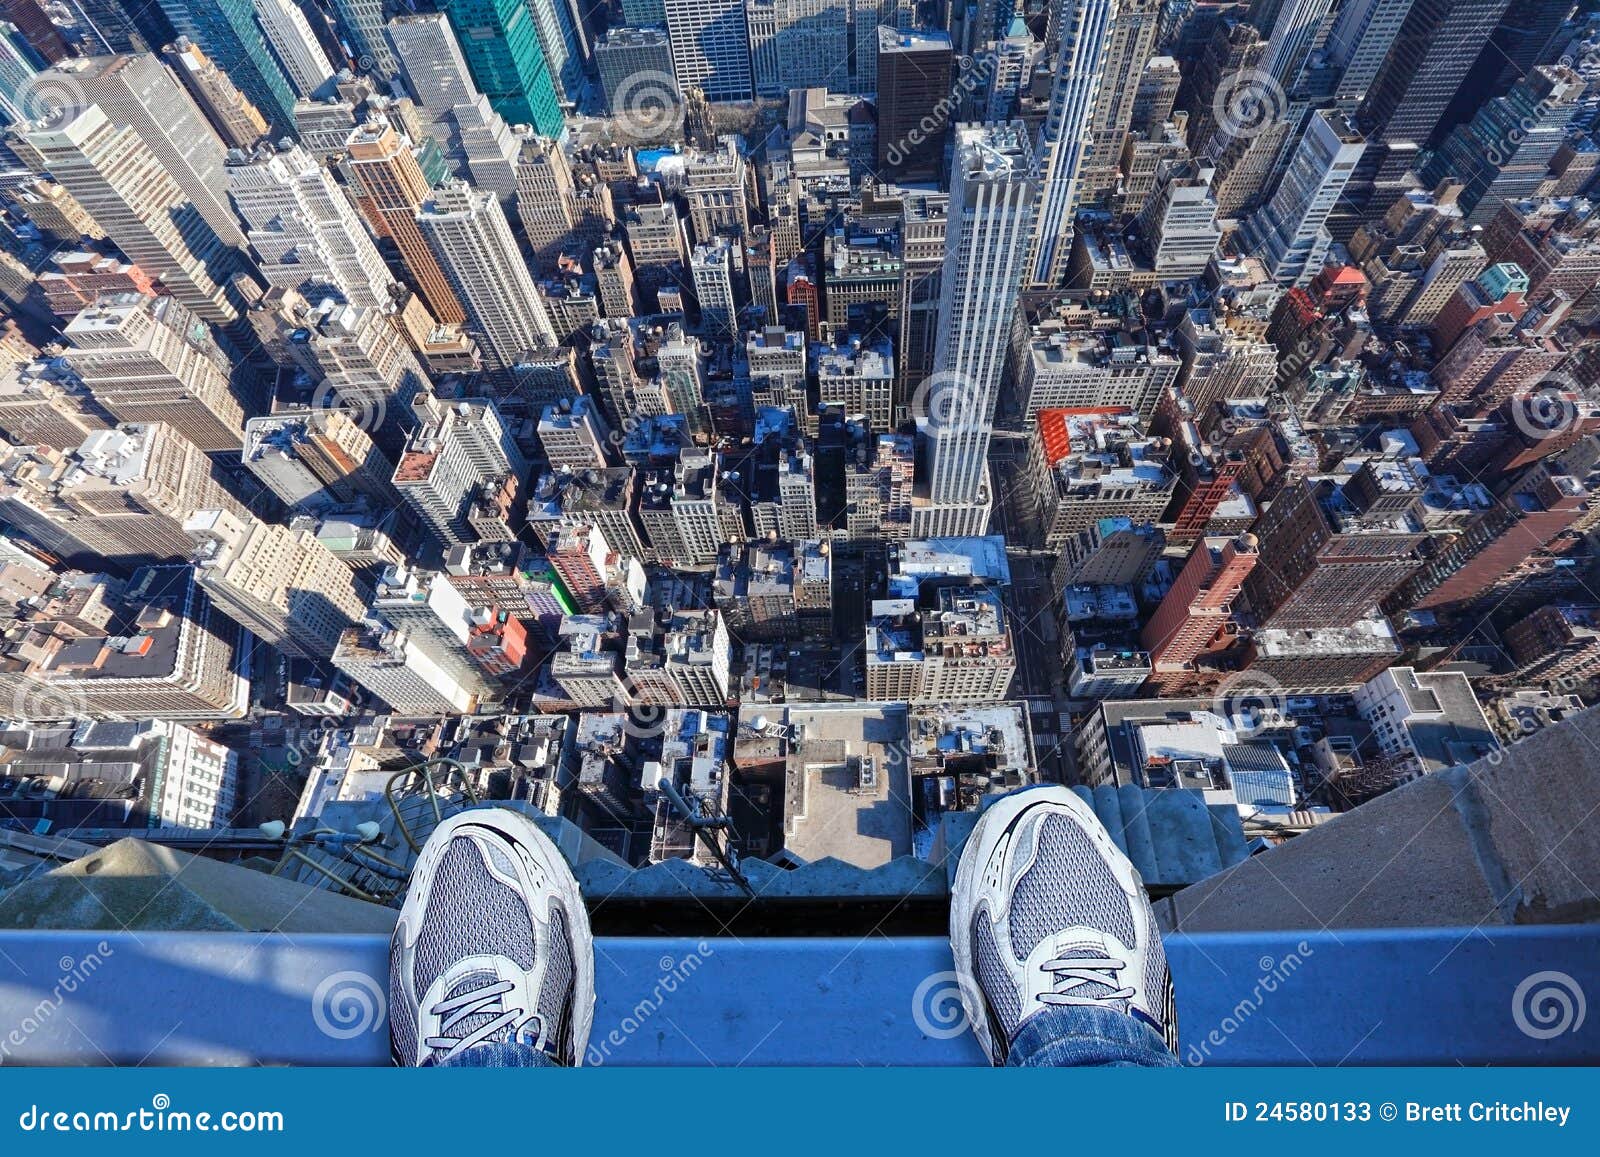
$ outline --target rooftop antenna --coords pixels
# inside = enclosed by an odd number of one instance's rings
[[[658,788],[667,798],[694,835],[701,840],[738,886],[753,900],[756,896],[754,888],[738,866],[736,853],[723,849],[712,833],[727,829],[732,825],[728,816],[708,817],[702,815],[699,798],[685,799],[668,777],[658,780]]]

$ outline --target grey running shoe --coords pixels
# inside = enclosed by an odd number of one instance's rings
[[[966,844],[959,865],[951,905],[951,939],[963,1003],[975,1033],[992,1063],[1003,1064],[1020,1025],[1048,1006],[1095,1005],[1116,1010],[1146,1022],[1176,1053],[1177,1033],[1172,983],[1152,910],[1137,873],[1089,807],[1066,787],[1053,786],[1019,791],[996,802],[984,812]]]
[[[479,1043],[517,1041],[533,1045],[563,1065],[577,1065],[583,1057],[592,1023],[594,998],[593,944],[588,918],[574,876],[551,841],[527,818],[515,811],[487,808],[459,812],[438,826],[425,844],[414,867],[410,889],[400,913],[391,944],[390,1017],[392,1056],[398,1065],[438,1064]]]

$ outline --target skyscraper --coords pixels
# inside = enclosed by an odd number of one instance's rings
[[[1330,9],[1332,0],[1283,0],[1268,35],[1268,42],[1260,63],[1260,68],[1286,90],[1293,88],[1316,40],[1323,21]]]
[[[200,108],[153,54],[67,60],[45,75],[62,75],[83,93],[85,103],[97,104],[115,127],[130,126],[217,236],[228,245],[243,247],[244,239],[227,200],[223,168],[227,147],[209,124]]]
[[[750,27],[752,64],[757,68],[756,82],[765,88],[765,94],[782,96],[794,88],[827,87],[836,92],[851,89],[846,65],[850,55],[850,29],[848,0],[760,0],[745,7]],[[767,51],[758,58],[757,37],[763,24],[770,39]]]
[[[377,235],[393,242],[413,280],[434,316],[446,325],[462,322],[466,316],[433,252],[417,226],[416,215],[432,190],[407,141],[381,117],[376,117],[353,129],[346,147],[347,171],[356,179],[356,202]]]
[[[526,0],[446,0],[440,5],[447,14],[478,88],[488,96],[495,110],[512,124],[529,123],[545,136],[560,137],[564,127],[563,116],[539,38],[536,20]]]
[[[193,545],[184,525],[198,508],[217,508],[245,518],[244,508],[223,489],[206,454],[171,426],[158,422],[95,432],[65,455],[39,448],[19,449],[4,458],[0,475],[0,516],[43,548],[74,563],[127,569],[148,563],[179,563],[189,558]]]
[[[227,148],[248,148],[267,133],[269,127],[267,121],[225,74],[195,45],[184,37],[162,49],[163,58]]]
[[[255,7],[250,0],[158,0],[159,6],[176,34],[187,37],[198,45],[224,71],[273,126],[274,134],[294,133],[293,109],[296,94],[282,66],[278,63],[256,17]]]
[[[265,319],[263,310],[252,311],[252,323],[283,334],[287,360],[304,368],[308,374],[322,382],[317,391],[318,400],[353,412],[357,420],[386,450],[397,452],[404,441],[406,409],[426,387],[429,379],[392,315],[377,309],[338,304],[331,297],[311,306],[298,293],[284,292],[277,316]],[[264,334],[263,341],[276,344]]]
[[[1508,6],[1511,0],[1415,0],[1357,115],[1356,124],[1373,139],[1391,145],[1401,141],[1426,148],[1439,130],[1441,118]]]
[[[105,296],[75,317],[62,332],[70,347],[66,361],[103,406],[121,422],[166,422],[204,451],[239,449],[243,437],[244,410],[230,386],[231,362],[191,312],[175,299],[131,292]]]
[[[293,0],[253,0],[257,20],[275,56],[296,94],[305,98],[315,95],[334,74],[334,67],[314,35],[305,16]]]
[[[33,118],[39,111],[28,106],[33,103],[24,98],[32,89],[37,75],[39,59],[15,26],[0,19],[0,120],[8,124],[25,122]]]
[[[725,238],[717,237],[713,242],[696,246],[691,258],[691,269],[696,297],[699,306],[702,332],[726,338],[732,336],[736,322],[737,306],[734,287],[733,250]]]
[[[1272,278],[1282,285],[1302,284],[1316,274],[1332,240],[1324,226],[1366,145],[1361,136],[1350,128],[1342,113],[1320,109],[1311,114],[1305,131],[1271,200],[1245,223],[1245,238],[1251,250],[1266,263]]]
[[[356,58],[355,64],[385,85],[399,75],[399,66],[385,32],[385,0],[328,0]]]
[[[1406,464],[1372,459],[1342,483],[1326,479],[1304,479],[1280,492],[1256,524],[1262,562],[1248,574],[1245,590],[1262,626],[1274,629],[1348,627],[1363,617],[1420,568],[1419,547],[1426,536],[1417,514],[1422,488]]]
[[[929,501],[935,504],[973,503],[983,485],[996,398],[1025,265],[1037,185],[1031,174],[1033,157],[1020,121],[1003,125],[957,126],[934,374],[919,392],[923,397],[915,415],[926,446]]]
[[[572,173],[566,157],[557,142],[531,134],[520,139],[516,168],[517,191],[515,195],[517,215],[540,268],[553,267],[563,244],[576,225],[575,191]],[[648,264],[631,229],[628,235],[639,265]],[[681,259],[682,230],[674,213],[672,220],[680,248],[673,253],[673,259]]]
[[[296,290],[314,303],[330,296],[341,302],[372,308],[391,306],[389,272],[350,201],[317,160],[299,146],[263,147],[251,154],[236,153],[226,166],[228,187],[269,284]]]
[[[80,26],[85,32],[91,55],[145,52],[166,43],[170,37],[153,44],[116,0],[66,0],[67,7],[77,16],[81,16]],[[165,18],[159,8],[143,9],[139,12],[148,24],[165,23]]]
[[[457,37],[447,17],[441,13],[399,15],[389,22],[388,33],[409,88],[418,103],[433,117],[437,118],[457,105],[470,103],[479,93]]]
[[[670,78],[672,74],[672,53],[669,37],[663,29],[613,27],[595,44],[593,55],[607,109],[613,116],[624,109],[624,104],[617,97],[625,97],[630,90],[629,78],[637,74]],[[673,94],[663,86],[662,99]]]
[[[1573,122],[1580,112],[1586,84],[1570,68],[1539,65],[1505,95],[1487,102],[1470,122],[1456,127],[1420,170],[1424,181],[1432,186],[1449,177],[1465,182],[1458,199],[1471,224],[1487,225],[1502,204],[1534,196],[1548,176],[1552,159],[1568,138]]]
[[[424,422],[413,435],[397,465],[393,482],[419,521],[431,532],[435,545],[444,549],[478,540],[467,515],[482,485],[509,474],[521,480],[527,469],[492,402],[458,402],[448,406],[429,398],[418,398],[417,410]]]
[[[952,92],[953,52],[949,36],[944,32],[900,31],[881,26],[877,31],[878,109],[877,168],[885,178],[904,183],[938,182],[941,173],[950,115],[942,106]]]
[[[1059,24],[1061,40],[1049,105],[1037,148],[1041,188],[1034,237],[1030,246],[1029,283],[1052,288],[1062,282],[1073,243],[1073,212],[1079,200],[1078,192],[1090,129],[1103,72],[1107,38],[1117,0],[1062,0]]]
[[[298,409],[250,419],[246,425],[242,463],[288,507],[314,511],[344,504],[367,503],[372,510],[387,513],[400,503],[392,484],[393,465],[344,411],[333,409]]]
[[[556,98],[563,108],[570,110],[577,108],[586,88],[585,65],[589,51],[584,30],[576,15],[576,8],[567,0],[526,0],[534,19],[538,38]]]
[[[1154,52],[1163,0],[1117,0],[1107,35],[1106,46],[1101,66],[1102,74],[1090,118],[1086,155],[1074,205],[1099,205],[1115,191],[1124,144],[1131,125],[1141,75]]]
[[[234,273],[248,273],[248,265],[240,252],[225,244],[131,126],[117,130],[97,105],[72,113],[65,124],[28,133],[28,142],[37,150],[51,172],[126,255],[200,317],[222,325],[237,320],[241,309],[229,282]]]
[[[680,93],[696,87],[711,101],[749,100],[753,94],[746,18],[743,0],[663,0],[667,27],[672,49],[673,65]]]
[[[1412,0],[1347,0],[1339,9],[1325,45],[1330,65],[1339,71],[1335,96],[1336,108],[1352,116],[1364,100],[1411,8]]]
[[[313,659],[331,657],[343,631],[364,619],[367,601],[356,583],[355,573],[306,530],[290,528],[220,509],[196,510],[184,527],[198,545],[195,554],[196,578],[217,608],[262,640],[291,656]]]
[[[70,57],[72,51],[61,31],[50,19],[41,5],[32,0],[0,0],[0,18],[11,25],[22,42],[35,57],[43,62],[54,63]]]
[[[474,610],[443,573],[396,566],[388,568],[376,584],[371,613],[392,628],[405,633],[413,644],[455,681],[479,697],[496,696],[496,684],[484,674],[472,658],[467,646]]]
[[[1169,591],[1142,631],[1141,644],[1149,653],[1153,667],[1187,668],[1215,642],[1226,626],[1235,621],[1233,605],[1259,558],[1255,537],[1247,534],[1234,539],[1204,538],[1198,543]]]
[[[446,181],[418,214],[418,225],[438,256],[440,267],[467,312],[468,326],[478,339],[485,372],[504,377],[532,351],[557,345],[557,337],[503,212],[493,194],[476,190],[462,181]]]

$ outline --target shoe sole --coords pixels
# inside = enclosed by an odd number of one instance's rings
[[[1123,852],[1118,848],[1093,810],[1066,786],[1054,785],[1015,791],[984,810],[962,850],[951,898],[950,913],[950,938],[961,999],[969,1024],[992,1065],[1004,1062],[990,1031],[987,1007],[981,1004],[982,990],[973,967],[972,918],[978,899],[980,865],[987,865],[1001,839],[1008,835],[1029,809],[1048,804],[1066,808],[1101,848],[1119,879],[1130,880],[1134,889],[1142,889],[1141,877]]]
[[[468,826],[492,829],[511,842],[524,847],[532,858],[539,862],[567,915],[574,970],[573,1007],[573,1067],[582,1066],[592,1028],[595,1000],[593,936],[588,916],[575,876],[553,842],[529,818],[509,809],[489,807],[461,811],[442,822],[430,836],[413,868],[410,887],[401,909],[395,934],[398,938],[401,928],[419,928],[425,901],[446,848],[456,833]]]

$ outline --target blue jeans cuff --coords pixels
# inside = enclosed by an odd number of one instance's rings
[[[1117,1011],[1096,1006],[1051,1006],[1029,1017],[1021,1025],[1012,1040],[1007,1059],[1008,1066],[1020,1067],[1121,1066],[1148,1067],[1173,1067],[1180,1063],[1159,1034],[1142,1020]]]

